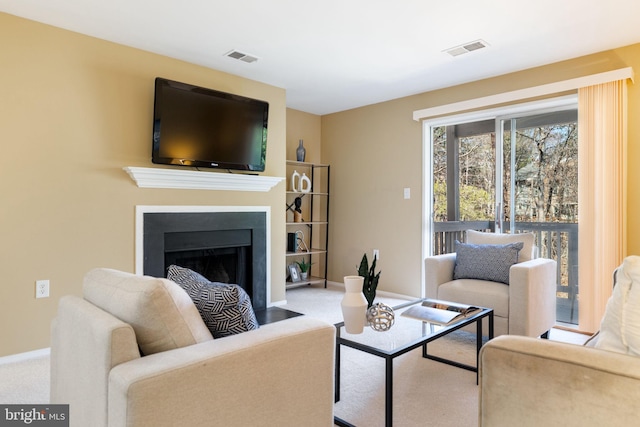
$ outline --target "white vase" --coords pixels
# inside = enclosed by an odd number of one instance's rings
[[[298,191],[299,191],[303,193],[309,193],[311,190],[311,182],[310,178],[305,174],[307,173],[303,173],[299,180],[299,187]]]
[[[346,332],[350,334],[361,334],[365,325],[367,307],[368,303],[362,291],[363,282],[364,278],[360,276],[344,276],[345,294],[341,303],[341,307],[343,315],[345,328]]]
[[[299,187],[300,178],[300,174],[296,171],[298,170],[294,170],[291,177],[291,191],[294,192],[298,192],[299,190],[298,185]]]

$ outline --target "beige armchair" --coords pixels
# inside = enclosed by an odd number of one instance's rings
[[[574,427],[597,426],[629,426],[638,424],[637,404],[640,393],[640,358],[633,356],[572,344],[515,336],[502,336],[487,343],[481,350],[479,380],[480,391],[479,427],[527,427],[550,426]]]
[[[186,292],[170,281],[97,268],[85,277],[84,297],[66,296],[60,299],[58,312],[52,326],[51,361],[51,403],[70,404],[70,426],[203,426],[298,425],[325,427],[333,423],[335,327],[304,315],[262,326],[258,329],[227,337],[213,339]]]
[[[608,302],[599,333],[593,336],[584,346],[516,336],[503,336],[490,341],[481,349],[479,364],[479,427],[527,427],[550,426],[574,427],[595,426],[638,426],[638,399],[640,395],[640,286],[640,256],[631,256],[626,258],[615,277],[617,284]]]
[[[514,234],[498,234],[477,232],[469,230],[467,234],[467,243],[478,245],[487,244],[505,244],[523,242],[517,262],[508,269],[508,283],[468,278],[454,279],[454,270],[456,266],[456,253],[433,256],[425,258],[425,292],[427,297],[465,304],[487,307],[494,309],[494,335],[521,335],[535,337],[542,336],[546,337],[556,318],[556,261],[549,259],[535,258],[534,236],[530,233]],[[483,330],[488,331],[486,323]]]

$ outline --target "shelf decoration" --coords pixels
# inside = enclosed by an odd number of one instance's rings
[[[300,174],[296,171],[298,170],[294,170],[294,172],[292,174],[290,182],[291,186],[291,191],[294,192],[298,192],[298,186],[300,179]]]
[[[296,261],[296,263],[299,267],[301,272],[301,276],[302,280],[307,280],[310,269],[310,268],[312,264],[311,262],[307,262],[304,258],[302,261]]]
[[[299,182],[300,186],[299,191],[302,193],[309,193],[311,190],[311,182],[310,178],[305,174],[307,173],[303,173],[301,177]]]
[[[296,157],[298,162],[303,162],[305,161],[306,151],[305,147],[303,145],[303,139],[299,139],[299,145],[296,151]]]
[[[298,223],[303,222],[302,216],[302,212],[301,208],[302,200],[300,197],[296,197],[294,201],[295,207],[293,214],[294,218],[294,222]]]

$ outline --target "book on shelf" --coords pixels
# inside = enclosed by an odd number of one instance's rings
[[[477,313],[481,309],[478,307],[439,300],[424,300],[420,305],[415,305],[404,311],[401,315],[423,321],[448,326]]]

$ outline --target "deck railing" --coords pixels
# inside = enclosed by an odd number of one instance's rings
[[[515,232],[532,232],[535,237],[535,242],[538,252],[536,256],[553,259],[557,262],[557,321],[570,324],[578,324],[578,223],[534,222],[515,222]],[[466,230],[493,232],[493,222],[489,221],[434,222],[434,254],[441,254],[455,252],[455,241],[465,241]],[[510,224],[505,221],[504,230],[510,230]]]

